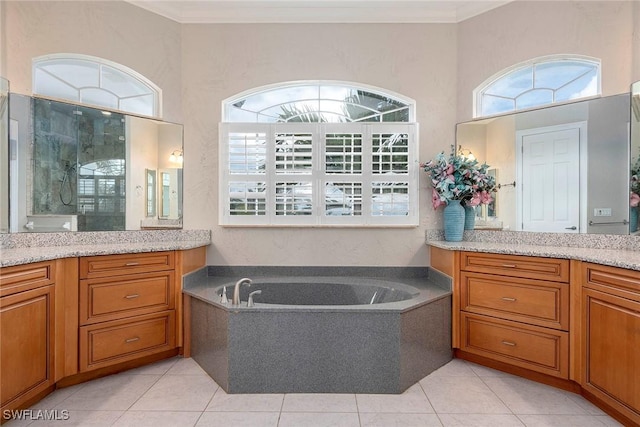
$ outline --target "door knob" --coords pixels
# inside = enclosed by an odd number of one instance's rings
[[[571,226],[573,227],[567,227],[564,229],[571,230],[575,230],[578,228],[575,226]]]

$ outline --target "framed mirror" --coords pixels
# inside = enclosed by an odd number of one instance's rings
[[[457,145],[471,151],[479,161],[499,170],[496,212],[495,220],[501,229],[520,231],[575,233],[629,234],[629,147],[630,94],[621,94],[482,119],[458,124],[456,133]]]
[[[17,141],[11,155],[15,161],[11,173],[11,182],[16,184],[11,190],[11,211],[10,232],[39,231],[103,231],[132,230],[182,227],[182,181],[176,181],[172,189],[175,193],[174,211],[181,214],[165,217],[159,215],[157,171],[163,168],[182,168],[182,164],[170,163],[171,152],[178,147],[182,153],[182,125],[145,118],[102,109],[10,93],[9,98],[12,123],[11,138]]]

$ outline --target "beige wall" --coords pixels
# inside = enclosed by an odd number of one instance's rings
[[[240,92],[264,85],[292,80],[318,79],[350,81],[381,87],[417,100],[417,120],[420,124],[420,159],[428,159],[454,142],[455,106],[456,40],[455,25],[291,25],[186,25],[183,30],[183,61],[185,133],[185,180],[189,202],[185,211],[185,223],[194,228],[212,228],[215,245],[209,253],[209,264],[305,265],[428,265],[428,252],[424,242],[424,229],[436,227],[441,212],[435,213],[428,205],[425,176],[421,176],[420,227],[399,229],[225,228],[218,226],[218,125],[221,115],[221,101]]]
[[[628,92],[632,80],[634,13],[639,6],[633,2],[601,1],[516,1],[458,24],[458,86],[458,122],[472,119],[472,94],[474,89],[488,78],[507,67],[532,58],[554,54],[577,54],[600,58],[602,62],[602,95],[609,95]],[[636,79],[640,78],[640,68],[636,67]],[[640,42],[636,41],[636,48],[640,47]],[[636,49],[636,53],[640,56],[640,50]]]
[[[6,55],[6,67],[11,86],[11,91],[30,95],[32,83],[31,62],[34,57],[55,53],[75,53],[96,56],[125,65],[148,78],[163,89],[164,118],[171,121],[182,121],[181,106],[181,47],[180,42],[181,26],[177,23],[124,2],[112,1],[1,1],[5,7],[4,28],[7,42]]]

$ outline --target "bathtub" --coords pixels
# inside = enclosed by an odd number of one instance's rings
[[[400,393],[451,359],[451,292],[447,278],[427,269],[329,268],[231,268],[210,266],[186,276],[183,285],[184,293],[190,296],[191,357],[228,393]],[[234,283],[241,277],[251,277],[253,285],[241,287],[241,305],[221,304],[220,297],[224,286],[231,301]],[[248,293],[258,289],[263,293],[254,296],[255,305],[249,308],[246,304]]]

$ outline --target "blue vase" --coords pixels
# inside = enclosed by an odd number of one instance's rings
[[[465,210],[460,203],[460,200],[450,200],[444,210],[444,233],[446,241],[453,241],[455,242],[462,241],[464,231],[465,219]]]
[[[465,213],[464,230],[473,230],[475,226],[475,220],[476,216],[475,207],[465,205],[464,207]]]
[[[629,223],[630,233],[635,233],[638,229],[638,207],[631,207],[630,210],[630,216]]]

